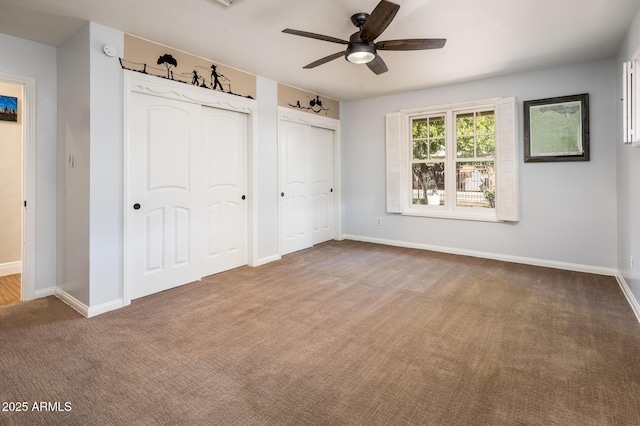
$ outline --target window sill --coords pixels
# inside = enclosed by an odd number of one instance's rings
[[[485,211],[471,211],[462,209],[455,211],[448,210],[443,206],[439,207],[436,206],[432,207],[426,207],[418,209],[409,209],[400,214],[406,216],[427,217],[436,218],[473,221],[496,222],[502,222],[497,219],[497,214],[495,209],[482,209]]]

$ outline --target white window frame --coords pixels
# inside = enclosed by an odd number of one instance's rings
[[[623,63],[623,144],[632,144],[637,136],[635,134],[637,118],[636,101],[636,77],[635,73],[636,67],[636,60]]]
[[[387,211],[404,215],[495,222],[519,220],[517,122],[515,98],[493,98],[478,101],[405,110],[387,115]],[[451,186],[457,187],[455,144],[455,114],[481,111],[490,110],[495,111],[496,129],[496,151],[494,157],[494,164],[496,176],[496,207],[492,208],[456,206],[456,190],[450,190]],[[440,206],[424,205],[414,205],[411,198],[412,166],[413,154],[411,119],[444,114],[446,125],[447,157],[445,161],[445,181],[449,190],[445,192],[445,204]]]
[[[623,63],[623,133],[623,143],[635,147],[640,147],[640,131],[638,128],[640,125],[640,89],[638,81],[638,71],[640,63],[640,49],[634,55],[632,60]]]

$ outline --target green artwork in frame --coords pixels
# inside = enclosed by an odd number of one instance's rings
[[[576,161],[589,161],[589,133],[588,94],[575,95],[527,101],[524,102],[524,124],[525,162]]]

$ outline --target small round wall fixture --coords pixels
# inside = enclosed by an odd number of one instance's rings
[[[112,45],[108,44],[106,44],[103,46],[103,50],[104,54],[110,57],[114,57],[117,56],[118,52],[116,47]]]

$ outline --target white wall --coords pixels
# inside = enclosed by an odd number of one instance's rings
[[[88,23],[58,48],[59,135],[59,177],[60,181],[59,208],[59,272],[58,287],[88,308],[122,299],[123,177],[123,75],[117,57],[107,57],[102,50],[104,44],[114,44],[122,55],[124,33],[93,23]],[[74,166],[69,165],[69,156],[74,156]]]
[[[89,304],[90,289],[89,284],[89,196],[90,174],[90,91],[89,26],[88,24],[58,47],[58,118],[59,174],[58,227],[58,280],[57,287],[85,305]],[[73,156],[73,165],[68,159]]]
[[[278,125],[277,90],[277,82],[260,77],[257,77],[258,127],[257,167],[258,173],[257,180],[257,237],[258,241],[257,260],[259,264],[264,263],[279,257],[278,206],[278,148],[277,129]]]
[[[33,203],[36,207],[35,220],[36,233],[35,238],[35,291],[48,289],[56,286],[56,178],[57,102],[57,84],[56,49],[50,46],[6,35],[0,33],[0,72],[35,78],[36,82],[35,149],[36,172],[35,177],[35,199]]]
[[[616,223],[615,134],[610,130],[616,127],[615,107],[616,64],[612,59],[452,85],[342,104],[344,233],[352,236],[442,247],[449,249],[477,251],[497,255],[507,255],[602,268],[614,268],[616,264]],[[493,223],[404,216],[385,213],[385,113],[405,109],[498,97],[516,96],[518,100],[519,119],[521,219],[519,223]],[[591,162],[523,163],[523,130],[522,101],[589,92],[590,100]],[[376,226],[377,217],[382,218],[382,226]]]
[[[123,175],[124,171],[123,158],[123,72],[117,57],[107,57],[102,50],[105,44],[114,45],[122,57],[124,49],[124,33],[95,23],[90,23],[90,44],[89,48],[90,68],[90,124],[91,138],[90,161],[90,288],[90,306],[95,306],[122,298],[123,270]]]
[[[627,285],[637,301],[640,301],[640,224],[637,219],[640,208],[640,148],[632,148],[622,143],[622,104],[618,101],[617,110],[617,119],[614,124],[616,130],[611,132],[616,138],[617,161],[618,215],[618,253],[617,266]],[[631,60],[640,49],[640,11],[632,24],[620,48],[615,70],[617,77],[617,99],[622,99],[622,63]],[[634,269],[630,265],[630,256],[634,256]]]

